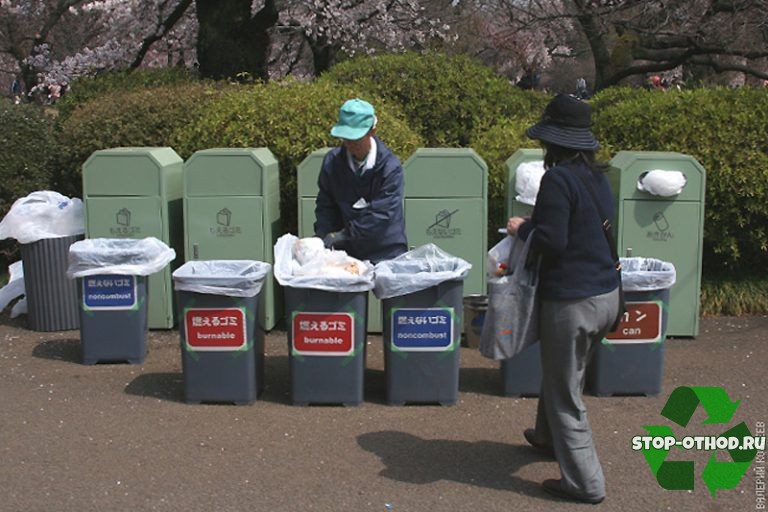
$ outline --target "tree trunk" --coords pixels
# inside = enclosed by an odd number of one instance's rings
[[[326,43],[324,38],[315,41],[307,40],[311,50],[313,59],[314,75],[318,76],[329,70],[331,66],[335,63],[336,47]]]
[[[232,78],[236,77],[241,73],[247,73],[253,78],[267,80],[267,60],[270,42],[269,29],[277,22],[277,12],[273,0],[267,0],[264,7],[255,16],[251,16],[251,0],[196,0],[196,12],[199,25],[199,32],[197,46],[197,57],[201,76],[215,79]]]

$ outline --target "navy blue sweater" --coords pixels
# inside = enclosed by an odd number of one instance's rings
[[[344,230],[349,239],[341,248],[355,258],[375,262],[393,258],[407,251],[403,206],[404,184],[403,170],[398,158],[376,137],[377,152],[374,167],[358,178],[350,169],[345,148],[337,147],[328,152],[324,159],[318,181],[319,191],[316,201],[314,230],[316,235],[322,238],[328,233]],[[368,204],[363,208],[352,208],[362,198]]]
[[[608,243],[602,230],[602,221],[587,188],[576,173],[581,173],[592,182],[602,211],[613,221],[615,210],[613,194],[603,173],[590,170],[584,163],[570,161],[553,167],[544,173],[531,219],[520,226],[517,236],[526,240],[534,228],[532,248],[542,255],[539,290],[542,300],[569,300],[586,298],[610,292],[618,286],[618,278]]]

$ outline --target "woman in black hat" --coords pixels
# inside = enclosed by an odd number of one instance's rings
[[[605,336],[618,313],[618,276],[610,248],[602,228],[602,218],[614,218],[615,207],[612,193],[601,167],[596,163],[595,152],[600,146],[590,130],[591,106],[569,95],[557,95],[547,106],[540,122],[526,130],[527,137],[540,140],[545,150],[544,173],[531,218],[512,217],[508,220],[507,231],[523,239],[533,236],[532,246],[542,257],[539,284],[540,307],[539,330],[543,376],[535,428],[526,430],[523,435],[531,445],[555,457],[560,465],[562,479],[543,481],[545,491],[563,498],[597,504],[605,498],[605,481],[595,448],[581,395],[584,387],[585,370],[594,348]]]

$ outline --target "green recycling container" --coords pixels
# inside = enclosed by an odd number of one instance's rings
[[[487,205],[487,165],[473,149],[459,148],[440,149],[434,148],[418,149],[404,164],[405,178],[405,216],[408,247],[417,247],[431,242],[445,251],[472,264],[472,268],[464,284],[463,293],[467,295],[486,293],[487,228],[488,224]]]
[[[87,238],[125,238],[138,239],[151,236],[159,239],[174,249],[179,257],[162,271],[148,278],[148,324],[151,329],[173,329],[175,318],[173,287],[170,274],[183,259],[182,159],[170,147],[135,147],[100,150],[93,153],[83,165],[83,191],[85,210]]]
[[[700,292],[701,284],[705,190],[705,170],[697,160],[691,156],[673,152],[649,152],[621,151],[611,161],[607,177],[616,196],[617,216],[615,227],[619,256],[639,255],[673,263],[677,273],[677,280],[674,287],[670,290],[668,322],[666,332],[667,336],[696,337],[699,331]],[[638,181],[651,170],[678,171],[685,176],[685,185],[679,194],[665,197],[638,189]]]
[[[298,218],[298,238],[314,237],[315,207],[317,195],[319,191],[318,180],[324,157],[331,148],[324,148],[313,152],[300,163],[297,170]],[[382,333],[382,305],[380,300],[376,298],[373,292],[369,292],[367,301],[368,305],[367,316],[367,333]]]
[[[506,218],[517,216],[523,217],[532,215],[533,205],[522,202],[517,199],[518,193],[516,186],[518,177],[517,172],[521,165],[526,164],[539,163],[543,164],[544,155],[542,149],[520,149],[513,154],[505,163]]]
[[[183,166],[184,243],[186,260],[254,260],[273,263],[273,246],[281,232],[281,223],[279,205],[279,169],[277,160],[268,148],[220,148],[199,151],[193,154]],[[280,290],[271,274],[266,280],[259,299],[259,325],[270,331],[282,316],[283,301]]]

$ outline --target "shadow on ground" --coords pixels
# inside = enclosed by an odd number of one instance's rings
[[[359,435],[357,441],[360,447],[378,456],[386,467],[378,475],[397,481],[418,484],[428,484],[443,480],[498,490],[517,492],[521,494],[547,498],[539,483],[526,480],[514,475],[523,467],[534,462],[552,460],[538,454],[529,447],[487,441],[471,442],[453,440],[425,439],[400,431],[381,431]]]
[[[136,396],[156,398],[162,400],[177,402],[184,402],[184,396],[183,373],[171,372],[173,373],[146,373],[138,376],[125,387],[125,393]]]
[[[79,339],[56,339],[44,341],[34,347],[32,354],[36,358],[74,363],[80,364],[82,362],[81,343]]]

